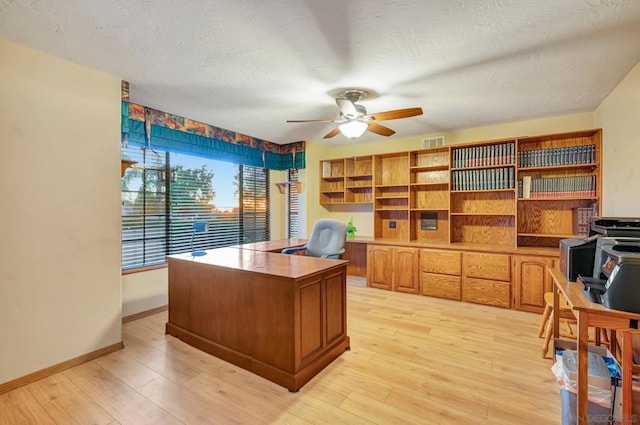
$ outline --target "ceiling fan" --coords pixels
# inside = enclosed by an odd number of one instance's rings
[[[416,116],[423,114],[421,107],[392,110],[373,114],[367,114],[366,108],[356,102],[368,97],[368,92],[361,89],[348,89],[336,95],[336,101],[340,114],[339,119],[335,120],[287,120],[288,123],[303,123],[307,122],[326,123],[336,123],[340,125],[322,137],[326,139],[333,137],[342,132],[346,137],[354,139],[361,136],[366,130],[382,136],[390,136],[396,133],[394,130],[376,123],[375,121],[380,121],[404,118]]]

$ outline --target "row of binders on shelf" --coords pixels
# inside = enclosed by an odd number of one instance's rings
[[[584,176],[562,177],[536,178],[531,178],[531,176],[525,176],[518,183],[518,197],[523,199],[538,198],[536,199],[559,198],[571,198],[596,197],[596,175],[586,175]]]
[[[514,163],[515,155],[515,143],[504,143],[498,144],[453,149],[453,168],[458,168],[477,167],[499,165],[508,165]]]
[[[515,186],[514,167],[501,167],[503,168],[482,169],[474,170],[452,171],[452,190],[457,191],[491,190],[504,189],[513,189]]]
[[[580,207],[574,208],[574,233],[581,236],[588,236],[588,232],[589,224],[591,218],[598,215],[598,205],[596,201],[589,207]]]
[[[518,154],[518,164],[520,168],[533,167],[558,166],[566,165],[591,164],[595,162],[595,145],[584,145],[580,146],[576,146],[537,150],[532,150],[520,151]]]

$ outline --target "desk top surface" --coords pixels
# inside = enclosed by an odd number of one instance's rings
[[[568,281],[562,272],[557,268],[548,268],[557,289],[559,289],[573,310],[610,316],[614,316],[620,318],[635,320],[640,320],[640,314],[622,311],[608,308],[601,304],[592,302],[590,298],[585,294],[580,283]]]
[[[302,278],[334,268],[346,267],[347,260],[327,259],[297,255],[291,255],[230,247],[206,250],[206,255],[193,257],[190,253],[178,254],[168,256],[169,268],[174,260],[210,265],[216,267],[224,268],[295,280]]]
[[[294,238],[286,239],[270,241],[266,241],[251,243],[236,245],[231,246],[234,248],[250,250],[273,252],[278,252],[285,248],[301,246],[307,243],[307,239]]]

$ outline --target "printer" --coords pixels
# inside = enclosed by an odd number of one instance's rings
[[[570,238],[560,240],[559,249],[560,247],[559,268],[569,281],[576,281],[578,276],[589,277],[600,277],[599,267],[603,264],[600,260],[596,262],[597,242],[600,237],[635,237],[640,238],[640,218],[600,217],[593,217],[589,220],[588,231],[588,236],[584,238]]]
[[[593,301],[598,302],[609,308],[629,312],[640,313],[640,237],[631,242],[628,237],[624,243],[602,243],[600,249],[596,256],[603,262],[599,269],[600,277],[579,277],[579,281],[583,282],[584,289],[591,297]]]

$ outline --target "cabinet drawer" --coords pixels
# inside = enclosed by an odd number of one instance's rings
[[[511,280],[510,256],[502,254],[470,253],[464,253],[464,275],[469,277],[494,280],[509,281]]]
[[[464,301],[507,308],[510,308],[510,283],[506,282],[465,277],[463,284],[463,297]]]
[[[461,301],[461,278],[454,276],[444,275],[422,272],[421,277],[421,282],[422,294],[425,295]]]
[[[446,251],[440,250],[422,249],[420,255],[420,270],[423,272],[461,276],[461,253],[457,251]]]

